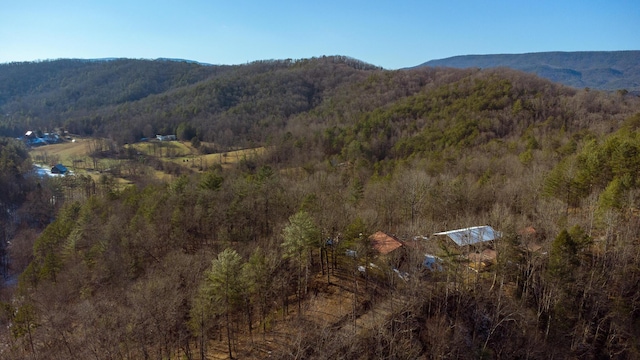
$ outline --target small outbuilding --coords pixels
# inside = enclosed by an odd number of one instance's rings
[[[442,271],[443,269],[442,264],[443,262],[441,258],[437,256],[430,254],[425,254],[425,256],[422,264],[424,268],[430,271]]]
[[[497,255],[496,251],[492,249],[487,248],[487,249],[473,253],[468,254],[469,266],[473,269],[477,271],[482,271],[496,263]]]
[[[399,248],[405,246],[402,242],[393,236],[387,234],[381,231],[378,231],[369,237],[370,242],[372,247],[381,255],[386,255],[394,251]]]
[[[378,259],[383,261],[394,270],[404,274],[405,269],[403,269],[407,262],[409,255],[406,244],[394,236],[385,233],[379,230],[368,238],[371,249],[375,252]],[[402,278],[405,275],[401,275]]]
[[[538,252],[542,250],[542,246],[540,244],[541,236],[536,229],[532,225],[522,229],[518,231],[518,236],[520,240],[521,244],[525,251],[530,252]]]
[[[61,164],[56,164],[58,165],[53,166],[51,170],[52,175],[53,174],[57,174],[64,175],[68,172],[68,170],[65,166]]]

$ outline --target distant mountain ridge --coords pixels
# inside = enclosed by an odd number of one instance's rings
[[[558,83],[578,88],[589,88],[612,91],[625,89],[629,91],[640,92],[640,51],[587,51],[583,52],[547,52],[516,54],[475,55],[457,56],[448,58],[428,61],[416,67],[488,68],[506,67],[531,73]]]

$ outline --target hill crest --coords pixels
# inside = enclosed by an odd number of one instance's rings
[[[582,51],[578,52],[546,52],[514,54],[466,55],[428,61],[416,67],[488,68],[507,67],[535,74],[541,77],[569,86],[580,88],[587,87],[602,90],[617,90],[640,91],[640,51]]]

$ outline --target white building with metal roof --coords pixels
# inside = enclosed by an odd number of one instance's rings
[[[432,234],[435,236],[447,236],[460,247],[465,246],[492,241],[501,237],[502,233],[494,230],[491,226],[485,225],[487,226],[478,226],[460,229],[446,231]]]

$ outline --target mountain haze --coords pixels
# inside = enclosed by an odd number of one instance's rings
[[[546,52],[518,54],[473,55],[459,56],[429,61],[417,66],[421,67],[486,68],[506,67],[531,73],[558,83],[578,88],[590,88],[604,90],[617,90],[640,91],[640,51],[587,52]]]

